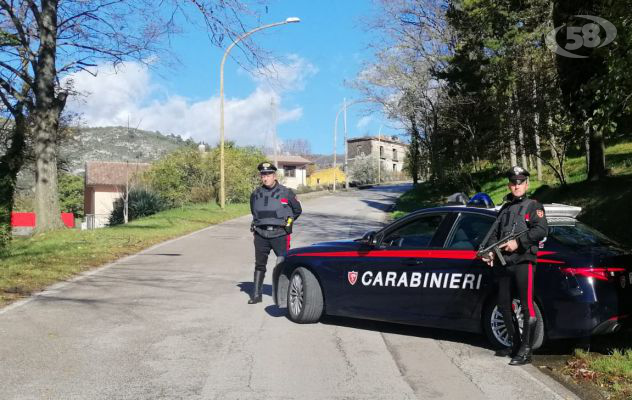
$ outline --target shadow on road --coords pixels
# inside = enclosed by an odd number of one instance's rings
[[[279,308],[278,306],[274,305],[270,305],[265,308],[266,313],[272,317],[278,318],[279,317],[283,317],[287,316],[287,309],[283,308]]]
[[[241,292],[246,293],[249,297],[253,290],[254,285],[252,281],[248,282],[240,282],[235,286],[239,287]],[[272,286],[268,284],[264,284],[262,288],[262,291],[263,295],[272,296]]]
[[[376,321],[334,316],[325,316],[320,320],[323,324],[340,326],[355,329],[369,330],[384,333],[419,337],[445,341],[462,343],[474,346],[491,349],[491,347],[484,336],[471,333],[433,328]]]

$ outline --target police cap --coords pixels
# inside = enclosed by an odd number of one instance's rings
[[[257,168],[260,173],[260,174],[264,174],[273,173],[277,171],[277,167],[273,164],[269,162],[266,162],[268,161],[260,163],[257,167]]]
[[[520,183],[525,180],[530,176],[529,172],[525,169],[519,166],[513,166],[507,171],[506,175],[509,180],[513,182],[517,182]]]

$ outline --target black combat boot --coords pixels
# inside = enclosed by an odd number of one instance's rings
[[[255,270],[254,274],[253,285],[253,292],[250,299],[249,298],[248,304],[256,304],[262,302],[262,289],[265,273],[264,271]]]
[[[521,345],[521,341],[520,334],[515,322],[512,317],[512,324],[507,326],[507,330],[508,336],[512,341],[512,346],[504,348],[496,351],[495,355],[499,357],[514,357],[518,352]]]
[[[533,343],[535,339],[535,331],[537,324],[537,320],[534,318],[529,318],[527,323],[524,328],[523,333],[522,344],[517,354],[510,361],[509,365],[524,365],[531,362],[532,355]]]

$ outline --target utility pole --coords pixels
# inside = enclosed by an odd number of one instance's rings
[[[337,159],[336,155],[337,145],[337,125],[339,113],[338,113],[335,120],[334,133],[333,154],[333,190],[335,193],[336,189],[336,173],[337,163],[336,165]]]
[[[381,136],[382,126],[381,124],[378,133],[378,158],[377,156],[378,164],[378,185],[381,181]]]
[[[344,157],[344,163],[345,183],[345,189],[349,189],[348,168],[348,146],[347,139],[348,141],[347,132],[347,112],[346,97],[343,100],[343,105],[344,113],[343,117],[344,125],[344,140],[345,144],[344,149],[345,152]]]
[[[273,146],[273,163],[278,169],[278,159],[277,140],[276,133],[277,115],[277,111],[276,104],[273,96],[271,99],[271,119],[272,121],[271,126],[271,130]]]

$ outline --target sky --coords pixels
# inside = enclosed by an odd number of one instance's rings
[[[372,61],[373,52],[368,45],[378,37],[363,27],[368,19],[378,11],[370,0],[318,0],[279,0],[270,2],[268,13],[262,16],[262,24],[282,21],[289,17],[299,17],[301,22],[272,28],[255,33],[252,37],[260,46],[275,56],[274,66],[263,72],[243,69],[235,60],[229,58],[225,66],[224,77],[226,140],[233,140],[239,145],[271,146],[276,125],[277,143],[290,139],[308,139],[313,153],[328,154],[333,153],[333,134],[335,117],[345,98],[350,102],[361,95],[344,82],[354,80],[365,64]],[[100,65],[96,77],[82,71],[69,77],[82,95],[70,100],[68,110],[80,113],[82,125],[91,126],[128,126],[174,134],[215,145],[219,140],[219,70],[224,49],[213,47],[205,31],[196,26],[186,26],[184,32],[171,40],[171,51],[179,61],[174,68],[172,60],[155,60],[150,67],[134,62],[126,62],[114,71],[109,65]],[[347,108],[347,129],[349,137],[376,135],[382,128],[382,135],[399,134],[378,110],[369,110],[360,103]],[[342,114],[338,126],[337,151],[344,152]],[[235,47],[230,53],[240,61],[245,59]]]

